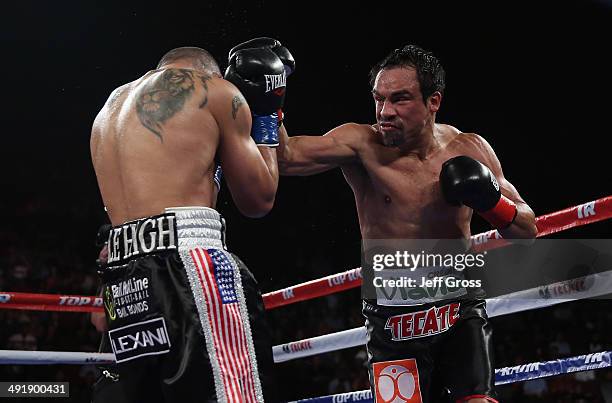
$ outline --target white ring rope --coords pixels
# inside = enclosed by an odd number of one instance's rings
[[[547,307],[566,302],[597,297],[612,293],[612,271],[607,271],[586,276],[520,291],[486,300],[488,317],[493,317]],[[280,362],[358,346],[366,344],[367,336],[365,326],[310,338],[275,346],[273,347],[274,361]]]
[[[115,357],[113,353],[68,352],[46,351],[31,351],[9,350],[0,350],[0,364],[25,365],[67,364],[83,365],[84,364],[115,364]]]
[[[492,299],[486,299],[488,316],[492,317],[547,307],[566,302],[602,296],[612,292],[612,271],[608,271],[564,281],[512,293]],[[275,346],[273,347],[274,361],[278,363],[290,360],[363,345],[367,342],[367,335],[365,327],[360,327]],[[0,364],[66,364],[113,363],[113,354],[62,352],[0,350]]]
[[[612,351],[605,351],[578,356],[565,358],[542,362],[536,362],[510,367],[499,368],[495,370],[495,384],[500,385],[512,383],[582,371],[608,368],[612,366]],[[358,391],[299,400],[291,403],[324,403],[373,402],[371,390],[363,390]]]

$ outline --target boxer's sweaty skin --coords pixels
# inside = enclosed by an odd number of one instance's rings
[[[437,145],[423,160],[413,153],[405,155],[398,149],[384,146],[380,141],[380,136],[370,125],[362,125],[358,130],[364,146],[360,151],[360,164],[348,164],[342,167],[342,172],[354,192],[361,230],[364,239],[401,238],[411,239],[416,238],[468,238],[470,234],[470,222],[472,210],[466,207],[456,208],[448,205],[442,196],[439,181],[439,176],[442,165],[446,160],[458,155],[468,155],[481,161],[488,161],[487,156],[479,148],[473,135],[459,134],[455,128],[445,125],[436,125],[435,134]]]
[[[502,194],[515,202],[518,210],[517,218],[507,231],[508,237],[531,237],[535,235],[534,215],[512,184],[504,178],[500,163],[490,145],[478,135],[462,133],[452,126],[435,123],[435,115],[442,96],[423,102],[415,70],[411,68],[398,68],[382,71],[373,91],[379,114],[389,114],[388,121],[398,126],[397,130],[387,131],[387,140],[379,126],[350,123],[339,126],[323,136],[294,136],[289,138],[285,130],[281,130],[279,153],[279,167],[283,175],[310,175],[340,167],[355,196],[362,239],[428,239],[469,238],[472,209],[452,206],[444,200],[439,183],[440,170],[446,160],[459,155],[466,155],[485,163],[497,178]],[[400,146],[384,145],[394,136],[404,141]],[[386,103],[379,107],[381,98]]]
[[[422,96],[416,70],[408,65],[381,70],[377,75],[372,92],[375,102],[377,122],[375,126],[350,123],[335,128],[323,136],[296,136],[289,138],[285,131],[281,130],[278,162],[281,173],[285,175],[310,175],[339,167],[354,192],[362,239],[412,239],[469,238],[472,209],[464,206],[458,207],[446,203],[440,188],[439,177],[443,163],[452,157],[466,155],[487,165],[497,179],[502,194],[516,203],[517,213],[515,221],[501,233],[506,238],[533,238],[536,233],[534,214],[511,184],[504,178],[500,164],[493,150],[485,140],[474,134],[464,134],[452,126],[434,123],[443,95],[437,90],[425,100]],[[390,360],[381,352],[388,348],[390,359],[396,360],[404,347],[380,342],[389,336],[385,332],[387,322],[393,314],[377,312],[382,307],[364,302],[364,315],[367,319],[369,363]],[[493,371],[488,366],[492,360],[488,352],[490,347],[490,329],[484,317],[479,318],[477,323],[480,333],[464,325],[456,330],[462,328],[478,344],[477,349],[485,352],[480,363],[471,368],[477,372],[473,380],[464,381],[469,395],[489,393]],[[485,403],[487,399],[473,397],[466,401],[470,403]],[[375,323],[376,314],[382,318],[379,324]],[[375,351],[381,344],[386,346],[380,351]],[[376,382],[370,369],[372,384]],[[413,351],[406,356],[419,355]],[[434,376],[423,374],[423,379]],[[342,101],[342,93],[337,98]],[[425,362],[432,361],[427,356]]]
[[[91,138],[91,155],[102,197],[113,225],[143,217],[159,214],[167,207],[192,206],[215,207],[217,192],[213,179],[216,160],[220,161],[231,193],[238,207],[245,215],[260,216],[272,207],[278,179],[275,151],[257,147],[249,136],[251,124],[250,111],[240,92],[230,83],[213,74],[180,66],[171,65],[166,68],[149,72],[139,79],[115,89],[94,121]]]

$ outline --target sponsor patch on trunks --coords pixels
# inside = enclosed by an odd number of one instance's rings
[[[398,360],[374,363],[373,367],[375,387],[375,403],[421,403],[423,402],[420,390],[417,364],[415,359]]]
[[[108,331],[112,348],[116,358],[117,363],[131,360],[143,356],[163,354],[169,352],[171,345],[164,319],[162,317],[132,324]]]
[[[390,331],[392,341],[401,341],[416,338],[426,337],[442,333],[446,331],[455,324],[459,317],[460,303],[452,303],[438,307],[432,307],[426,310],[407,313],[389,317],[386,322],[385,329]]]
[[[149,277],[141,275],[134,275],[129,278],[125,278],[115,282],[106,285],[104,293],[104,304],[110,320],[123,319],[133,316],[142,316],[148,313],[152,309],[153,302],[150,293],[152,290]]]

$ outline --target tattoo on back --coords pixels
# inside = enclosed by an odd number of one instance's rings
[[[204,74],[200,74],[202,75],[199,75],[200,80],[204,89],[204,98],[201,102],[198,108],[202,108],[206,106],[208,102],[208,85],[207,81],[208,81],[213,77],[210,75]]]
[[[237,114],[237,113],[239,109],[244,103],[244,99],[241,95],[237,95],[233,97],[232,102],[232,116],[235,121]]]
[[[195,81],[198,77],[203,85],[205,96],[199,107],[205,106],[208,100],[208,87],[207,82],[211,77],[199,74],[190,70],[173,68],[165,70],[159,77],[146,84],[143,88],[138,91],[136,104],[137,112],[140,122],[163,142],[163,124],[178,112],[182,110],[186,102],[191,96],[195,90]]]

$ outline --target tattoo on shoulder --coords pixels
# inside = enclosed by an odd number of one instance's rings
[[[235,121],[237,114],[237,113],[239,109],[245,102],[244,98],[240,95],[237,95],[233,97],[232,102],[232,116]]]
[[[157,78],[146,84],[138,91],[136,104],[138,117],[142,124],[159,138],[163,143],[163,124],[183,108],[186,101],[191,96],[195,89],[194,72],[186,69],[167,69]]]
[[[203,100],[199,103],[199,108],[202,108],[206,106],[208,102],[208,82],[212,77],[212,75],[206,74],[201,74],[203,73],[199,74],[198,75],[204,91],[204,96]]]

